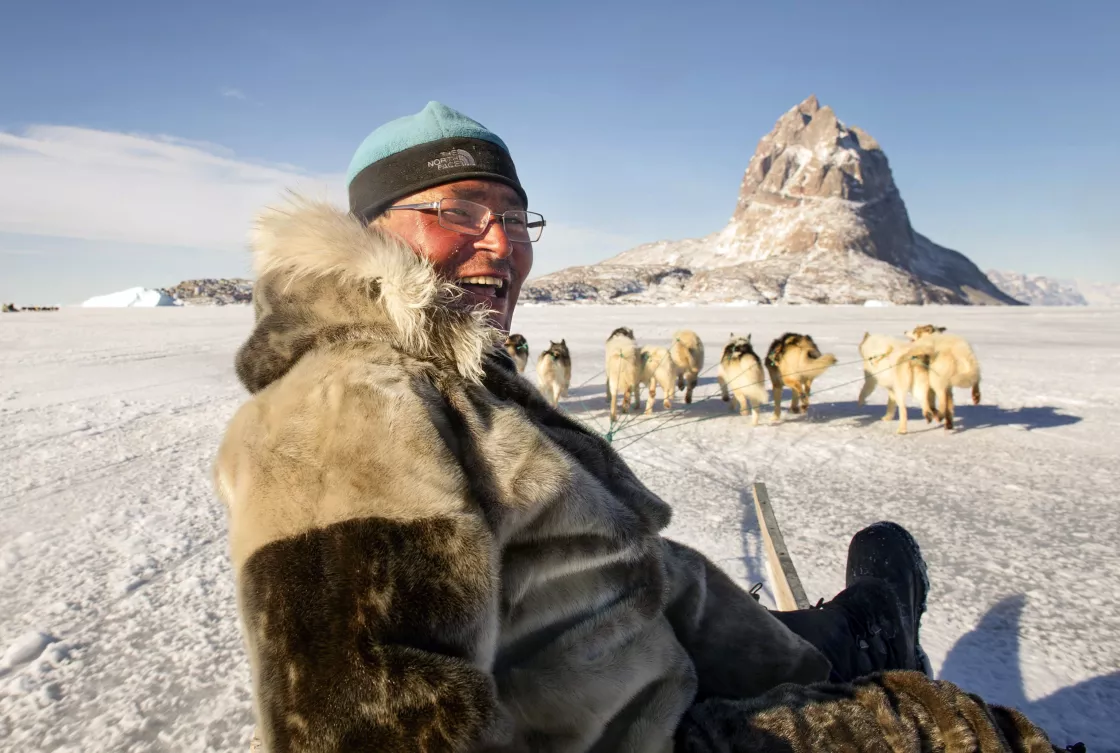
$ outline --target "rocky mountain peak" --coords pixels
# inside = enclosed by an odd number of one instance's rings
[[[713,299],[847,303],[873,299],[902,303],[1015,303],[962,254],[943,248],[915,232],[880,143],[863,130],[845,125],[831,108],[812,95],[783,114],[759,143],[746,169],[731,220],[723,230],[700,239],[647,244],[618,255],[598,266],[628,267],[594,272],[595,284],[581,277],[583,287],[615,291],[605,295],[629,296],[619,281],[641,267],[660,270],[666,266],[692,274],[687,280],[674,271],[674,293],[661,282],[656,283],[670,298],[687,297],[687,290]],[[573,273],[557,276],[557,285],[573,285]]]
[[[773,129],[761,139],[749,164],[741,187],[737,212],[756,200],[780,205],[806,198],[834,198],[851,201],[869,201],[896,190],[886,158],[876,141],[861,129],[844,126],[830,106],[821,106],[814,95],[779,117]]]

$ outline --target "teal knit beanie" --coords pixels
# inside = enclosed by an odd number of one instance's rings
[[[527,196],[519,181],[508,148],[498,136],[476,121],[445,105],[432,100],[418,113],[396,119],[377,128],[359,146],[351,161],[347,176],[351,212],[368,222],[396,200],[425,189],[459,180],[478,179],[494,180],[511,186],[527,204]]]

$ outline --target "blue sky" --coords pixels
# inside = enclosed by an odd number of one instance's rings
[[[490,126],[509,143],[533,206],[551,220],[535,272],[593,262],[641,242],[704,235],[725,225],[754,146],[783,112],[813,92],[845,122],[866,128],[884,147],[917,230],[989,267],[1099,280],[1120,280],[1115,204],[1120,197],[1120,3],[657,3],[336,3],[327,11],[306,3],[39,2],[7,7],[0,30],[0,300],[66,303],[133,285],[168,286],[185,277],[247,275],[244,238],[253,210],[290,184],[342,200],[342,177],[355,146],[377,125],[439,99]]]

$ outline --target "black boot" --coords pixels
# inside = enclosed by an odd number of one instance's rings
[[[919,627],[929,589],[925,563],[912,536],[897,524],[882,521],[858,532],[850,544],[846,577],[847,588],[830,601],[811,609],[774,614],[792,630],[820,649],[833,664],[833,682],[846,682],[873,672],[898,669],[917,670],[930,674],[928,661],[919,644]]]
[[[850,587],[863,578],[876,578],[889,584],[897,597],[901,608],[902,626],[908,645],[912,646],[921,670],[927,674],[931,674],[928,658],[920,645],[920,621],[925,612],[929,586],[927,567],[917,542],[907,530],[897,523],[884,521],[872,525],[858,532],[853,538],[849,546],[846,574],[846,585]]]

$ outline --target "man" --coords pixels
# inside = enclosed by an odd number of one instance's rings
[[[215,483],[229,510],[231,547],[261,739],[270,751],[760,751],[930,749],[959,751],[1051,750],[1044,734],[1015,712],[992,707],[926,675],[917,631],[927,592],[922,558],[911,536],[895,524],[878,524],[857,534],[849,550],[847,589],[819,610],[771,614],[696,551],[661,537],[671,510],[641,483],[605,441],[548,404],[514,369],[501,347],[545,222],[532,213],[505,143],[478,123],[436,102],[374,131],[359,148],[349,172],[350,214],[301,200],[261,215],[254,237],[256,328],[237,356],[237,372],[254,397],[233,417],[215,464]]]

